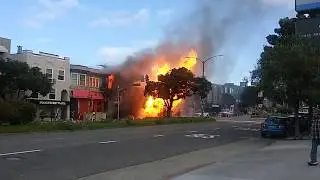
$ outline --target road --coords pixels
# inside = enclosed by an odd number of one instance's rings
[[[43,133],[0,135],[0,179],[9,180],[23,179],[26,180],[54,180],[75,179],[102,172],[158,160],[189,152],[221,145],[245,139],[246,138],[259,136],[258,128],[259,124],[249,123],[216,122],[214,123],[169,125],[144,127],[100,130],[51,133]]]

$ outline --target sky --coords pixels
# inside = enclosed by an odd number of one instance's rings
[[[164,37],[166,28],[174,24],[176,20],[188,13],[194,4],[189,0],[84,0],[0,0],[2,12],[0,18],[1,24],[0,33],[0,37],[8,38],[12,40],[12,53],[16,52],[16,45],[22,45],[24,49],[53,53],[62,56],[70,57],[71,63],[92,66],[96,66],[100,64],[119,64],[125,60],[127,56],[131,55],[142,49],[155,47]],[[251,0],[254,1],[261,1],[267,10],[265,15],[261,17],[261,23],[242,35],[250,37],[250,41],[246,42],[241,46],[231,52],[236,54],[232,68],[228,70],[228,76],[218,83],[230,82],[239,83],[244,76],[249,76],[249,72],[253,69],[257,59],[258,59],[264,44],[266,44],[265,37],[272,32],[278,25],[278,20],[283,17],[294,16],[294,0]],[[242,28],[238,27],[239,32],[246,30],[244,23]],[[221,7],[221,11],[225,10]]]

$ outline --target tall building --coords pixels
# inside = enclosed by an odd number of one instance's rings
[[[69,119],[70,112],[70,108],[69,104],[70,100],[70,89],[69,91],[70,83],[70,61],[68,57],[60,57],[54,54],[43,52],[36,53],[30,50],[23,50],[21,46],[18,46],[18,50],[17,53],[11,55],[11,59],[25,62],[31,67],[37,67],[41,69],[42,73],[46,74],[53,83],[53,87],[49,94],[45,96],[41,96],[40,94],[33,94],[29,100],[37,105],[37,117],[42,119],[49,118],[51,119],[53,115],[55,120],[64,119]]]
[[[209,93],[207,97],[207,103],[216,105],[220,104],[221,96],[222,98],[223,94],[229,94],[233,96],[237,103],[241,102],[240,101],[240,96],[243,91],[245,83],[240,83],[241,85],[242,86],[236,85],[233,83],[226,83],[222,85],[217,84],[213,84],[212,86],[212,90]]]

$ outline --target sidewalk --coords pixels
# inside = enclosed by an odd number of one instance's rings
[[[318,180],[320,177],[320,167],[308,167],[307,163],[310,147],[310,141],[305,140],[303,141],[278,141],[271,145],[247,154],[216,163],[190,172],[184,175],[177,177],[171,179],[174,180],[271,180],[299,180],[303,179],[308,180]]]
[[[97,174],[85,177],[78,179],[79,180],[141,180],[167,180],[178,175],[189,172],[195,169],[211,164],[215,162],[222,162],[233,157],[237,157],[243,154],[246,154],[266,146],[271,142],[267,141],[262,141],[259,139],[250,139],[211,148],[192,152],[157,161],[129,167],[121,169],[110,171],[104,172]]]

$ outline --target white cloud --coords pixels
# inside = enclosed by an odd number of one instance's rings
[[[116,11],[107,13],[107,15],[105,16],[95,20],[90,23],[90,26],[95,27],[120,27],[134,25],[146,23],[149,19],[150,14],[148,9],[142,9],[136,12],[118,11]]]
[[[38,0],[37,4],[33,7],[32,8],[32,16],[28,18],[25,22],[26,25],[32,27],[42,27],[44,23],[58,18],[65,14],[68,10],[72,9],[79,6],[79,1],[77,0]]]
[[[99,49],[98,52],[100,56],[104,59],[107,64],[111,64],[115,65],[116,64],[120,64],[124,62],[128,56],[133,55],[141,50],[145,48],[152,48],[159,42],[155,40],[147,40],[145,41],[136,41],[127,46],[105,46]]]
[[[294,8],[295,1],[293,0],[263,0],[261,1],[268,5],[275,6],[284,6],[291,9]]]
[[[157,16],[162,17],[167,17],[173,15],[174,11],[172,9],[168,8],[169,9],[162,9],[157,12]]]

